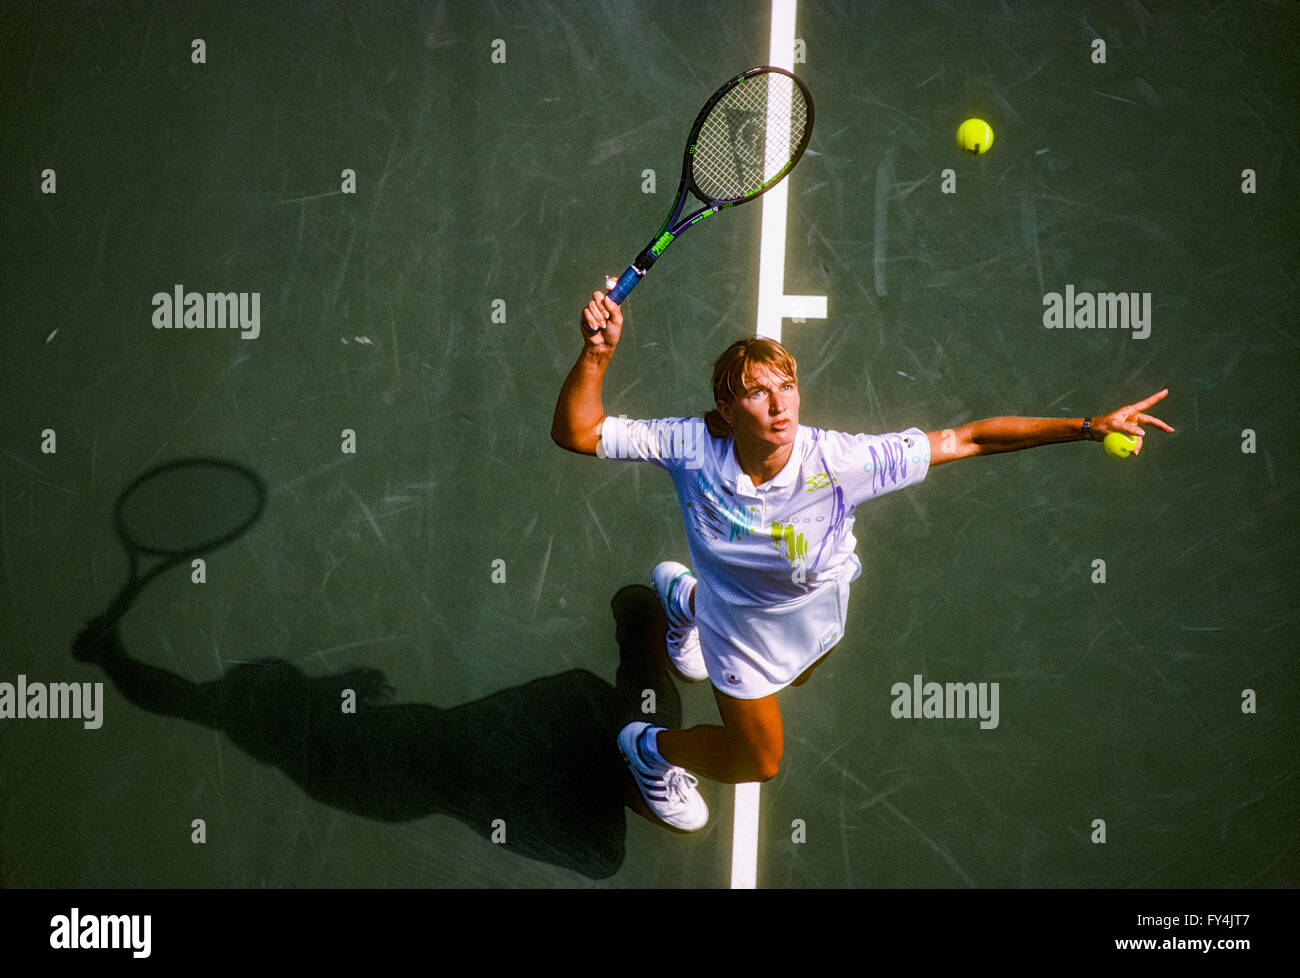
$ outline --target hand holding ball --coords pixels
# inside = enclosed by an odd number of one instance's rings
[[[987,122],[977,118],[971,118],[962,123],[957,132],[957,141],[963,150],[973,155],[981,155],[987,151],[992,144],[994,136],[993,131]]]
[[[1095,419],[1097,425],[1091,430],[1107,432],[1102,440],[1104,449],[1108,454],[1121,459],[1136,453],[1142,443],[1142,438],[1149,434],[1152,426],[1166,432],[1173,433],[1174,429],[1164,421],[1147,413],[1148,408],[1169,395],[1169,390],[1165,389],[1140,401],[1118,409]],[[1123,433],[1124,428],[1136,428],[1139,435],[1133,436]]]
[[[1130,456],[1137,443],[1135,438],[1118,432],[1109,432],[1103,440],[1103,447],[1108,454],[1118,458],[1126,458]]]

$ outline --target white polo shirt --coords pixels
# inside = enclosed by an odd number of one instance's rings
[[[799,425],[789,462],[776,477],[756,488],[737,465],[733,439],[711,438],[701,418],[634,420],[608,417],[603,424],[598,454],[607,458],[648,461],[666,470],[673,480],[685,520],[692,570],[697,578],[696,613],[709,674],[721,691],[742,698],[757,698],[786,685],[834,644],[842,634],[849,582],[861,574],[852,528],[858,504],[923,480],[930,462],[928,438],[918,427],[884,435],[848,434]]]

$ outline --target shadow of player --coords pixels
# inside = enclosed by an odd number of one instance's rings
[[[317,801],[369,818],[398,823],[437,813],[452,816],[490,840],[495,819],[505,820],[507,847],[517,853],[601,880],[616,872],[624,859],[625,804],[650,818],[619,756],[615,737],[625,722],[644,718],[669,727],[680,726],[680,702],[664,652],[665,618],[654,592],[644,586],[627,586],[611,600],[620,659],[615,686],[584,670],[573,670],[500,691],[482,699],[443,710],[428,704],[388,702],[393,692],[378,669],[355,668],[317,677],[307,676],[289,661],[270,659],[232,666],[220,679],[199,683],[131,658],[113,626],[94,619],[73,644],[76,658],[101,666],[122,696],[140,708],[221,731],[252,757],[279,768]],[[642,715],[643,690],[654,689],[657,711],[652,718]],[[356,691],[356,713],[341,712],[345,689]]]

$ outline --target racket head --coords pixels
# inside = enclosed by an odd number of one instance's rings
[[[155,467],[138,476],[119,496],[114,511],[114,529],[129,553],[177,559],[217,549],[246,532],[260,516],[266,501],[265,485],[250,469],[228,460],[200,457],[177,460]]]
[[[756,199],[781,180],[801,158],[808,145],[814,121],[814,104],[807,86],[789,71],[772,66],[757,66],[728,81],[707,102],[695,120],[685,151],[683,173],[693,195],[710,205],[733,205]]]

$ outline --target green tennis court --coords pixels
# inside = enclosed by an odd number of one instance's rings
[[[654,468],[575,457],[548,437],[557,391],[580,347],[579,308],[645,244],[677,188],[683,139],[703,100],[731,74],[770,61],[771,7],[748,2],[493,4],[42,4],[0,8],[4,170],[0,474],[0,884],[7,888],[174,887],[726,888],[732,883],[733,789],[703,781],[711,823],[688,837],[655,826],[631,809],[612,734],[647,708],[667,727],[718,722],[711,692],[663,674],[651,567],[687,556],[673,485]],[[1291,5],[799,3],[792,66],[817,99],[810,150],[789,179],[777,296],[810,297],[774,318],[800,367],[804,423],[850,432],[935,431],[993,415],[1086,417],[1170,388],[1159,414],[1177,428],[1125,462],[1081,443],[950,465],[857,511],[860,561],[844,642],[807,685],[781,693],[786,742],[780,774],[757,792],[756,885],[761,888],[1244,888],[1296,886],[1297,626],[1296,227],[1300,225],[1300,13]],[[758,202],[708,220],[677,243],[623,306],[628,321],[604,391],[608,412],[641,419],[704,413],[714,357],[758,326],[764,217]],[[113,509],[131,482],[156,465],[193,458],[226,458],[256,475],[266,506],[238,539],[149,581],[108,639],[74,656],[76,640],[129,580]],[[917,683],[997,691],[997,717],[897,716],[896,685]],[[1068,294],[1136,297],[1108,328],[1044,328],[1045,311]],[[986,119],[997,136],[985,155],[964,155],[954,135],[965,118]]]

